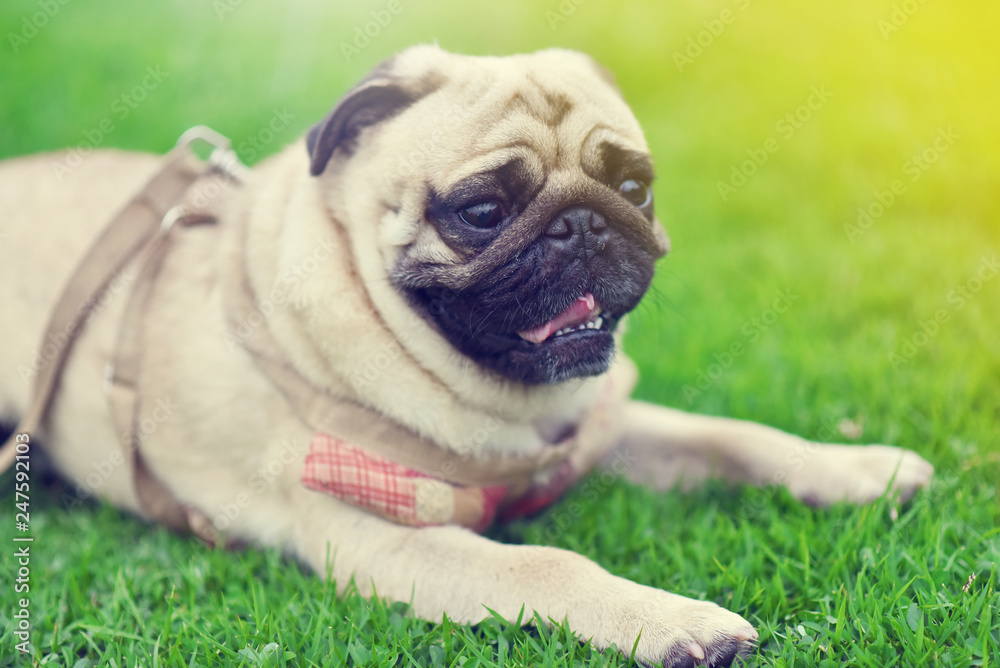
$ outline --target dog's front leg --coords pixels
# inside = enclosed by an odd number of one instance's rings
[[[536,611],[542,619],[567,620],[574,632],[601,650],[614,644],[627,655],[639,637],[636,655],[649,665],[692,665],[693,659],[706,661],[700,665],[729,665],[737,654],[749,652],[757,634],[746,620],[712,603],[692,600],[611,575],[596,564],[575,553],[550,547],[500,544],[456,526],[412,528],[394,524],[307,490],[298,490],[296,504],[300,511],[294,550],[320,574],[330,573],[342,588],[353,577],[359,590],[366,595],[374,593],[391,600],[411,602],[416,615],[429,620],[439,620],[443,612],[456,622],[473,623],[489,617],[488,608],[513,621],[524,607],[526,620]]]
[[[934,468],[914,452],[887,445],[853,446],[815,443],[760,424],[739,420],[695,415],[638,401],[630,401],[625,408],[624,421],[627,429],[622,440],[620,457],[629,463],[626,474],[634,481],[665,490],[676,483],[690,484],[709,477],[720,477],[736,482],[785,485],[794,496],[807,502],[821,505],[840,501],[867,502],[879,497],[891,486],[905,500],[928,482]]]

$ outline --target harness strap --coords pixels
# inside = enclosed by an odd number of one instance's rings
[[[189,212],[184,205],[177,205],[168,210],[157,233],[143,248],[137,260],[139,271],[122,315],[114,356],[108,366],[105,379],[105,390],[121,444],[131,465],[134,488],[143,511],[147,517],[176,530],[190,529],[189,513],[178,503],[173,495],[148,468],[141,454],[139,425],[142,396],[140,383],[142,356],[145,340],[142,327],[147,305],[171,241],[170,233],[176,224],[187,225],[216,222],[214,218]]]
[[[147,467],[141,454],[137,424],[141,399],[139,384],[142,345],[141,326],[147,301],[169,245],[170,232],[177,223],[186,225],[215,221],[212,217],[194,212],[178,204],[194,182],[215,169],[235,179],[241,172],[241,167],[228,147],[228,141],[207,128],[199,126],[190,130],[181,137],[176,148],[164,158],[162,167],[133,198],[114,217],[81,260],[65,286],[52,312],[42,341],[63,332],[67,341],[37,376],[27,409],[11,436],[0,449],[0,473],[9,468],[15,457],[15,440],[18,433],[33,433],[41,425],[58,385],[66,361],[91,312],[113,278],[133,262],[139,272],[124,311],[113,363],[109,365],[105,388],[124,451],[131,469],[134,488],[144,517],[178,530],[193,529],[199,536],[199,517],[179,504],[171,493]],[[199,160],[189,146],[196,140],[209,141],[216,149],[207,165]]]
[[[58,386],[60,376],[71,350],[89,315],[114,276],[124,269],[156,235],[157,228],[166,213],[202,171],[188,149],[176,149],[166,156],[164,166],[147,184],[112,220],[76,267],[52,311],[41,342],[58,335],[66,335],[66,344],[58,348],[53,358],[37,374],[27,408],[14,431],[0,449],[0,472],[6,471],[15,459],[15,436],[20,433],[34,434],[43,421],[47,409]]]

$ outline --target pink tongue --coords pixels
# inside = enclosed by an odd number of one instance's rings
[[[578,298],[565,310],[552,319],[533,329],[518,332],[519,337],[537,344],[542,343],[554,333],[566,327],[576,327],[588,321],[599,312],[600,308],[592,294],[588,292]]]

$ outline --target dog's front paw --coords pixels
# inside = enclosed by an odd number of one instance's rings
[[[897,447],[882,445],[854,446],[840,445],[823,445],[799,475],[793,476],[788,485],[789,489],[794,496],[814,505],[826,505],[840,501],[867,503],[877,499],[888,491],[899,496],[901,501],[906,501],[929,482],[934,470],[933,466],[914,452]]]
[[[635,660],[646,666],[730,666],[737,657],[745,657],[752,651],[758,634],[745,619],[713,603],[690,599],[652,588],[643,587],[640,595],[616,601],[607,607],[602,633],[592,639],[593,645],[606,647],[613,643],[624,653],[629,654],[635,646]]]

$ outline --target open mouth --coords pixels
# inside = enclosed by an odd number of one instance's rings
[[[610,325],[612,318],[602,307],[596,298],[589,291],[575,299],[571,305],[551,319],[535,327],[517,332],[519,337],[534,344],[541,344],[550,339],[565,336],[572,333],[590,330],[597,331],[603,331]]]
[[[567,295],[528,293],[537,301],[530,316],[522,310],[520,302],[527,301],[526,295],[495,305],[477,295],[464,296],[426,288],[416,293],[429,315],[456,348],[483,366],[511,379],[528,384],[557,383],[567,379],[598,375],[607,370],[615,348],[613,333],[623,313],[630,309],[616,306],[614,294],[606,300],[588,291],[579,295],[566,306]],[[512,327],[505,320],[516,308],[525,318]],[[479,313],[488,316],[476,318]]]

